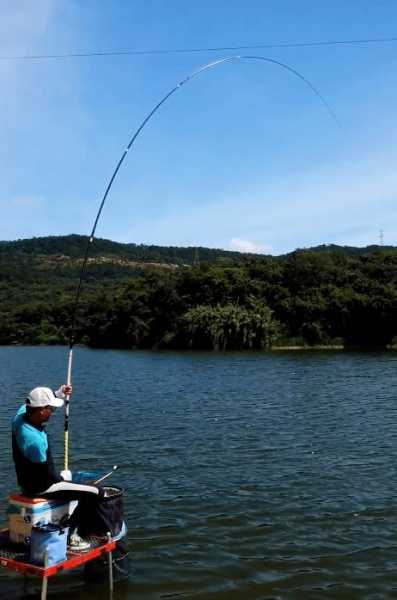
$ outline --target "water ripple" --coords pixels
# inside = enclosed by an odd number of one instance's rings
[[[134,556],[135,574],[129,583],[117,589],[117,599],[282,600],[380,599],[397,598],[397,558],[395,488],[397,449],[396,405],[394,395],[397,377],[393,355],[384,353],[249,354],[163,353],[77,350],[74,378],[75,391],[71,407],[71,459],[74,469],[105,469],[116,463],[121,468],[114,480],[126,488],[125,506],[129,527],[129,544]],[[66,350],[62,348],[4,348],[0,348],[0,463],[3,475],[0,485],[2,498],[15,487],[8,432],[11,416],[30,388],[38,384],[57,386],[65,374]],[[78,573],[52,581],[50,587],[59,600],[107,598],[105,591],[83,586]],[[20,577],[0,573],[0,587],[5,599],[34,598],[35,590],[23,594]],[[56,458],[62,458],[62,419],[55,416],[50,427]],[[0,505],[5,520],[6,502]]]

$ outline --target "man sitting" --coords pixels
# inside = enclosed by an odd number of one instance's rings
[[[49,387],[37,387],[30,392],[24,405],[19,408],[12,422],[12,448],[18,483],[24,495],[32,497],[38,496],[50,499],[78,500],[78,505],[70,519],[70,546],[78,550],[88,549],[91,545],[78,535],[79,525],[84,522],[85,516],[95,511],[102,495],[100,488],[92,485],[85,485],[66,481],[72,476],[67,472],[58,473],[54,465],[47,433],[45,429],[45,425],[57,407],[63,406],[66,395],[70,395],[72,391],[71,386],[64,385],[54,393]]]

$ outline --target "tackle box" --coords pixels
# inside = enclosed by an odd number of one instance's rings
[[[10,496],[7,511],[9,523],[9,534],[10,538],[13,542],[26,544],[30,542],[31,530],[33,525],[40,523],[59,523],[62,518],[67,514],[71,514],[77,505],[77,501],[69,502],[62,500],[50,500],[42,498],[32,498],[16,494]]]

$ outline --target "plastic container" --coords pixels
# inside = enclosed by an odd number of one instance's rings
[[[42,566],[45,565],[45,556],[47,552],[47,562],[46,566],[50,566],[66,560],[67,538],[69,527],[62,528],[53,524],[44,524],[32,527],[30,549],[30,563]]]
[[[28,544],[30,541],[31,531],[33,526],[39,523],[58,523],[68,514],[72,514],[78,502],[69,502],[62,500],[49,500],[41,498],[32,498],[21,495],[12,495],[9,499],[9,504],[7,510],[9,525],[9,533],[11,541],[18,543]]]
[[[72,473],[72,482],[75,483],[87,484],[93,482],[100,477],[100,476],[99,472],[91,471],[77,471]]]

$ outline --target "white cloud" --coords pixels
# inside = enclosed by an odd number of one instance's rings
[[[11,201],[12,206],[17,208],[30,209],[37,209],[42,207],[44,203],[42,199],[34,196],[18,196]]]
[[[37,0],[33,3],[29,0],[19,0],[19,3],[12,3],[2,6],[2,18],[0,24],[0,32],[2,39],[2,50],[6,49],[18,54],[17,50],[24,50],[30,47],[35,43],[39,41],[49,26],[54,6],[51,0]]]
[[[1,9],[0,31],[1,47],[1,55],[5,57],[39,53],[44,35],[50,26],[53,12],[53,3],[49,0],[37,0],[33,3],[29,0],[21,0],[17,3],[4,4]],[[1,60],[0,65],[0,81],[3,89],[7,89],[7,98],[12,94],[16,95],[26,79],[26,70],[22,62],[17,60]]]
[[[269,254],[273,252],[271,246],[259,244],[253,241],[239,239],[234,237],[229,244],[229,249],[234,250],[241,252],[254,253],[267,253]]]
[[[28,140],[34,127],[46,112],[47,107],[43,101],[44,90],[42,74],[50,67],[49,62],[44,62],[17,60],[6,60],[6,57],[41,54],[46,51],[48,34],[54,21],[54,3],[49,0],[21,0],[17,2],[1,2],[0,35],[1,44],[0,55],[5,58],[0,60],[0,103],[1,125],[0,160],[4,167],[9,163],[9,184],[12,188],[12,181],[15,170],[16,156],[21,155],[22,161],[26,151],[27,143],[21,143],[16,152],[16,146],[21,138]],[[9,195],[6,181],[0,181],[0,192],[3,197]],[[40,113],[36,109],[36,105],[40,105]],[[34,156],[35,147],[30,148]]]
[[[395,201],[397,185],[397,173],[395,169],[396,152],[385,144],[382,152],[378,149],[374,154],[355,156],[355,164],[345,164],[344,156],[340,161],[318,170],[308,170],[303,174],[283,179],[266,187],[260,182],[253,182],[222,197],[215,197],[202,208],[198,198],[193,207],[191,202],[188,210],[175,209],[154,219],[135,219],[134,224],[123,237],[125,241],[137,240],[168,245],[202,245],[212,247],[221,247],[245,252],[277,254],[293,250],[297,247],[307,247],[325,243],[334,243],[362,246],[379,242],[379,230],[384,230],[384,244],[397,244],[395,225],[397,218],[397,209]],[[116,231],[112,231],[110,237],[120,237]],[[238,230],[239,237],[233,237]],[[259,240],[267,240],[265,245]]]

